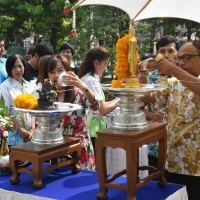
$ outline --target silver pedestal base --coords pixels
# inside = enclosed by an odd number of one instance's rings
[[[32,138],[31,142],[38,145],[43,145],[56,144],[60,144],[64,142],[63,136],[61,131],[59,128],[53,132],[38,132],[40,131],[36,130],[33,137]]]
[[[31,142],[38,145],[42,145],[57,144],[63,143],[64,141],[63,137],[62,132],[59,126],[60,126],[60,118],[62,115],[61,113],[60,115],[52,116],[42,116],[38,115],[37,118],[38,125],[36,129],[32,138]]]
[[[105,90],[109,90],[109,92],[113,93],[117,96],[121,98],[121,99],[118,103],[118,107],[119,109],[112,112],[114,113],[111,119],[111,124],[109,124],[112,128],[116,129],[127,130],[140,130],[144,129],[148,127],[148,124],[146,120],[145,113],[140,110],[144,105],[139,99],[149,95],[152,92],[163,88],[165,87],[155,84],[156,85],[148,84],[141,84],[141,88],[113,88],[109,86],[111,85],[102,85],[102,86]]]
[[[119,112],[117,112],[114,117],[112,121],[111,122],[111,127],[115,129],[128,130],[139,130],[147,128],[148,126],[144,112],[142,112],[135,114],[123,114]]]

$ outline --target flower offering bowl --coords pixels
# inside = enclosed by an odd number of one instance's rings
[[[64,113],[69,115],[74,111],[82,108],[83,107],[77,104],[65,103],[56,103],[55,101],[55,105],[59,108],[56,110],[29,110],[20,108],[16,108],[16,110],[20,110],[21,112],[28,113],[35,117],[36,117],[36,119],[37,125],[33,136],[32,137],[31,142],[38,145],[42,145],[59,144],[64,142],[64,141],[60,125],[62,121]],[[61,105],[63,106],[58,106]]]
[[[113,112],[114,116],[111,116],[113,120],[110,120],[110,126],[115,129],[128,130],[141,130],[147,128],[148,126],[144,112],[139,109],[143,106],[144,106],[144,103],[140,101],[140,98],[147,96],[152,92],[158,90],[166,88],[165,86],[162,86],[158,84],[141,84],[142,88],[113,88],[109,86],[111,85],[102,85],[102,89],[109,90],[109,92],[116,94],[114,95],[121,98],[121,99],[118,103],[118,107],[121,109],[117,109]]]

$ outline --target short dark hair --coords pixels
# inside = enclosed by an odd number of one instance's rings
[[[61,45],[60,50],[60,54],[61,52],[61,51],[69,49],[71,50],[72,56],[74,56],[74,46],[73,45],[66,42],[65,43]]]
[[[33,49],[34,51],[35,46],[33,46],[29,48],[27,52],[28,55],[32,55]]]
[[[4,41],[5,40],[3,36],[1,34],[0,36],[0,41]]]
[[[159,39],[156,44],[156,49],[157,53],[159,49],[161,47],[163,47],[169,44],[174,43],[175,45],[176,50],[178,51],[180,47],[180,42],[174,37],[170,35],[168,36],[164,36]]]
[[[26,69],[26,65],[24,60],[22,56],[18,54],[14,54],[12,55],[7,58],[6,65],[6,71],[9,77],[13,77],[11,72],[17,59],[20,59],[24,67],[24,72],[23,76],[25,75]]]
[[[34,50],[33,48],[32,57],[36,54],[34,53],[37,53],[39,57],[47,55],[53,55],[54,53],[53,48],[49,42],[42,42],[35,46]]]

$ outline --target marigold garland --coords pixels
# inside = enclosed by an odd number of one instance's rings
[[[122,86],[120,80],[126,79],[126,78],[130,77],[129,65],[128,60],[129,43],[130,35],[126,35],[121,38],[120,38],[116,44],[116,55],[117,63],[115,67],[115,72],[118,79],[119,80],[112,80],[111,85],[111,87],[116,88],[123,88],[123,84]]]
[[[116,88],[122,88],[125,86],[121,85],[121,83],[122,81],[130,77],[131,76],[129,62],[128,62],[129,44],[129,40],[131,36],[128,34],[119,39],[117,43],[116,44],[116,55],[117,63],[115,67],[115,73],[118,79],[119,80],[112,80],[111,85],[111,87]],[[138,48],[136,52],[136,57],[139,57],[138,52]]]
[[[18,95],[15,99],[14,102],[16,106],[16,107],[21,108],[32,110],[36,109],[38,105],[37,97],[33,95],[29,94],[20,94],[22,95]]]

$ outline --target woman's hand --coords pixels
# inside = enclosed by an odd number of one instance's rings
[[[29,131],[27,131],[24,129],[19,132],[23,139],[25,140],[29,140],[30,136],[28,132]]]
[[[34,133],[35,129],[31,129],[27,132],[29,136],[27,140],[30,140],[32,137]]]
[[[115,99],[109,102],[106,102],[106,104],[114,103],[116,107],[115,108],[117,107],[117,103],[121,100],[119,97],[116,97]]]
[[[25,140],[30,140],[31,139],[33,135],[35,130],[33,129],[29,129],[31,130],[27,131],[24,129],[22,130],[21,128],[20,134],[23,138]]]
[[[88,88],[87,85],[82,82],[77,75],[70,71],[68,71],[66,75],[63,75],[63,80],[62,82],[68,86],[72,86],[85,90]]]

